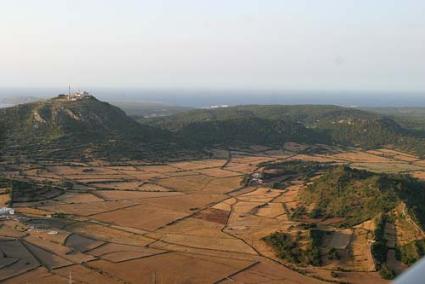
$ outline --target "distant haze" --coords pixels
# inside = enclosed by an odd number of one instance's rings
[[[101,100],[112,102],[119,102],[158,103],[168,105],[195,107],[209,107],[215,105],[273,104],[329,104],[352,107],[425,107],[425,93],[398,92],[326,91],[282,91],[260,90],[228,90],[206,89],[159,89],[123,88],[107,88],[96,87],[86,89]],[[50,98],[67,91],[67,87],[57,88],[0,88],[0,108],[17,101],[24,102],[35,98]]]
[[[77,88],[128,88],[204,90],[260,90],[286,91],[290,90],[337,93],[341,90],[352,92],[409,93],[425,93],[425,0],[319,0],[216,0],[212,1],[184,0],[143,1],[139,0],[2,0],[0,10],[0,33],[1,37],[0,60],[0,87],[41,88],[51,87],[64,88],[70,83]]]

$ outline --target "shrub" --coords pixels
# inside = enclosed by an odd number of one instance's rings
[[[379,273],[380,274],[382,278],[389,280],[394,279],[396,275],[395,272],[391,269],[385,264],[383,265],[382,265],[380,270]]]
[[[339,260],[340,258],[340,257],[337,250],[335,248],[331,248],[328,253],[328,258],[331,260]]]
[[[290,217],[292,218],[290,219],[297,219],[303,217],[306,213],[306,208],[303,206],[298,206],[300,207],[296,207],[294,211],[292,213]]]
[[[276,232],[268,236],[263,238],[263,240],[273,247],[279,257],[293,263],[300,264],[308,264],[316,266],[321,266],[321,259],[320,246],[324,232],[319,230],[309,230],[309,239],[310,243],[308,248],[306,250],[302,250],[299,242],[302,238],[301,235],[301,231],[297,232],[295,239],[288,234],[280,232]]]

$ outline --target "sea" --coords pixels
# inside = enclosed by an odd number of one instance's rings
[[[350,107],[425,107],[425,93],[397,92],[327,91],[294,91],[286,90],[282,91],[272,90],[233,90],[211,89],[188,89],[134,88],[114,88],[92,87],[76,90],[86,90],[101,100],[108,101],[139,102],[160,103],[166,105],[185,106],[199,108],[224,105],[228,106],[254,104],[286,104],[290,105],[301,104],[309,104],[336,105]],[[30,98],[39,98],[46,99],[68,91],[67,87],[58,87],[54,88],[0,88],[0,106],[4,107],[27,101]]]

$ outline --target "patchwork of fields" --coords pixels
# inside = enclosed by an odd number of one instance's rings
[[[299,160],[341,163],[356,168],[389,173],[408,173],[420,179],[425,179],[425,161],[411,155],[387,149],[366,151],[355,149],[335,150],[318,154],[301,154],[289,150],[281,151],[266,149],[246,149],[230,152],[228,158],[178,162],[167,164],[147,164],[142,161],[114,164],[101,161],[82,163],[59,164],[46,161],[21,165],[18,171],[8,164],[3,164],[6,176],[43,184],[70,183],[71,188],[53,196],[48,190],[41,200],[22,200],[12,203],[16,214],[0,220],[0,281],[7,283],[68,283],[71,278],[72,283],[317,283],[325,282],[376,283],[386,282],[377,274],[370,250],[374,225],[370,220],[351,229],[333,228],[331,219],[320,225],[329,232],[323,242],[323,249],[351,250],[351,254],[337,261],[325,259],[322,267],[296,266],[278,258],[272,248],[263,241],[264,237],[278,231],[295,234],[300,223],[289,216],[299,204],[298,192],[310,181],[296,179],[282,189],[273,189],[266,183],[246,183],[246,177],[260,170],[260,163],[270,161]],[[405,230],[398,229],[395,233],[402,239],[409,239],[408,234],[424,235],[420,229],[410,227]],[[395,269],[405,269],[400,263],[391,259]],[[386,228],[389,235],[392,228]],[[398,228],[409,225],[401,224]]]

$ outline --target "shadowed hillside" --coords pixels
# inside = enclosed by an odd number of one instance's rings
[[[127,159],[150,159],[161,160],[184,157],[189,152],[192,156],[201,155],[207,149],[218,147],[224,148],[257,145],[264,145],[279,148],[286,142],[296,142],[306,144],[318,144],[353,146],[371,148],[389,145],[421,155],[425,154],[424,139],[409,130],[405,129],[389,118],[356,109],[333,106],[304,105],[292,106],[242,106],[209,110],[196,110],[159,118],[139,119],[139,124],[119,108],[98,100],[92,96],[86,96],[73,101],[64,96],[48,100],[19,105],[0,110],[0,120],[5,130],[4,144],[7,156],[18,156],[66,159],[86,158]]]
[[[228,144],[237,145],[250,144],[279,145],[289,141],[309,143],[336,144],[350,146],[358,146],[366,148],[372,148],[384,145],[392,145],[401,149],[414,152],[420,155],[425,154],[424,140],[416,133],[402,127],[398,123],[391,119],[381,115],[355,109],[335,106],[303,105],[286,106],[272,105],[266,106],[250,105],[210,110],[196,110],[167,117],[151,119],[144,119],[140,120],[143,124],[157,126],[174,132],[179,137],[183,138],[190,137],[190,141],[195,144]]]

